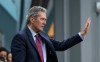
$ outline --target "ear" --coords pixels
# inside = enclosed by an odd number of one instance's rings
[[[31,16],[30,19],[31,23],[34,23],[34,19],[35,20],[33,16]]]

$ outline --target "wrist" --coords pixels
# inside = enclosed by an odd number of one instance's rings
[[[85,32],[81,31],[80,34],[81,36],[85,36]]]

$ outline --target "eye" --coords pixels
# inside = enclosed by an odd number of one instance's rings
[[[45,20],[46,22],[46,19],[45,18],[41,18],[41,20]]]

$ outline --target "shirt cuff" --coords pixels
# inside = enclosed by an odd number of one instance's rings
[[[84,36],[81,35],[80,32],[78,33],[82,40],[84,39]]]

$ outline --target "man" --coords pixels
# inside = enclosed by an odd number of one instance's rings
[[[64,40],[61,42],[57,41],[53,39],[50,39],[48,35],[43,31],[43,29],[46,23],[46,9],[42,7],[38,6],[35,6],[33,7],[29,10],[27,22],[27,26],[17,34],[15,36],[12,41],[11,47],[12,57],[12,62],[58,62],[57,55],[56,56],[56,51],[63,51],[77,44],[78,42],[79,44],[82,40],[82,36],[83,38],[87,33],[90,25],[90,21],[91,23],[90,17],[87,21],[84,29],[80,32],[74,36],[66,40]]]

